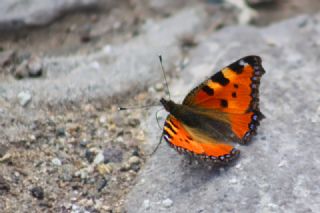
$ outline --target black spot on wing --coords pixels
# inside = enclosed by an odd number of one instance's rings
[[[224,74],[222,72],[218,72],[218,73],[212,76],[211,79],[212,81],[218,83],[223,86],[227,85],[230,81],[228,80],[230,79],[225,78]]]
[[[167,136],[163,138],[165,138],[167,141],[167,138],[166,137],[170,138],[168,139],[172,139],[172,137],[164,128],[163,132],[164,136]]]
[[[176,132],[168,122],[167,123],[166,121],[165,126],[171,130],[175,135],[176,133]]]
[[[187,137],[186,135],[187,139],[191,141],[193,139],[191,137],[187,135]]]
[[[261,64],[261,60],[262,61],[260,57],[258,56],[247,56],[241,59],[243,60],[243,61],[251,65],[252,66],[256,65],[257,64]]]
[[[236,92],[232,92],[232,97],[234,98],[238,97],[237,96]]]
[[[207,94],[210,96],[214,95],[214,90],[208,86],[207,85],[203,87],[202,90]]]
[[[244,66],[240,65],[240,60],[237,61],[229,65],[228,68],[229,68],[233,71],[238,74],[241,74],[243,71],[243,67]]]
[[[224,99],[222,99],[220,103],[222,105],[220,106],[224,108],[228,107],[228,101]]]
[[[234,84],[234,88],[239,88],[238,84]]]

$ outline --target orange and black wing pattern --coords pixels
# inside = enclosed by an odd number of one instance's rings
[[[227,163],[236,158],[239,154],[239,150],[236,150],[233,146],[216,141],[212,138],[207,137],[205,134],[200,134],[199,130],[191,128],[185,125],[176,119],[173,115],[169,115],[166,120],[164,126],[163,132],[163,136],[169,145],[175,149],[180,153],[188,154],[193,157],[197,157],[204,160],[209,160],[215,163]]]
[[[220,71],[191,91],[186,97],[183,102],[183,104],[193,108],[204,110],[210,110],[227,115],[229,125],[231,126],[233,132],[241,143],[246,143],[251,139],[252,135],[256,134],[256,130],[260,120],[264,118],[263,114],[260,112],[259,103],[259,92],[260,78],[265,72],[265,71],[261,64],[261,58],[258,56],[247,56],[234,62]]]

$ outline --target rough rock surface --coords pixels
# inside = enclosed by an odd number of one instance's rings
[[[159,69],[159,63],[157,55],[162,54],[167,63],[173,64],[179,54],[179,43],[178,38],[186,34],[195,32],[203,26],[204,22],[204,10],[198,7],[193,9],[187,9],[178,13],[171,18],[159,23],[152,23],[146,30],[146,34],[131,40],[127,43],[116,46],[107,45],[99,52],[90,55],[55,58],[43,58],[43,69],[46,73],[46,78],[31,79],[15,82],[1,82],[0,87],[0,94],[4,99],[9,100],[15,99],[17,94],[21,91],[29,91],[32,95],[32,104],[36,104],[40,101],[55,103],[65,101],[73,101],[80,98],[91,97],[104,97],[109,98],[117,94],[132,91],[132,87],[138,90],[153,84],[160,79],[162,74]],[[183,22],[188,22],[188,25],[182,25]]]
[[[234,166],[213,170],[194,165],[189,165],[173,150],[163,143],[156,153],[150,158],[138,179],[137,184],[128,195],[125,205],[128,212],[320,212],[320,187],[318,183],[320,167],[320,101],[320,77],[319,73],[320,47],[319,39],[320,35],[320,15],[316,16],[303,16],[281,22],[265,28],[257,28],[246,26],[225,28],[202,42],[191,53],[189,66],[182,71],[180,79],[172,82],[171,87],[172,97],[183,97],[187,91],[212,74],[212,69],[216,70],[245,55],[256,54],[262,57],[266,73],[262,79],[261,90],[261,110],[266,116],[258,130],[258,134],[248,146],[239,146],[241,156]],[[157,143],[160,133],[153,116],[143,125],[148,126],[150,150]]]
[[[27,0],[29,1],[21,0],[1,0],[0,9],[0,30],[16,29],[17,28],[29,26],[38,26],[47,24],[56,18],[68,11],[73,10],[81,9],[97,5],[98,1],[96,0],[57,0],[53,1],[49,0]]]

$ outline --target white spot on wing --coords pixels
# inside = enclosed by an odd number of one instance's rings
[[[248,65],[249,64],[244,61],[245,60],[240,60],[239,63],[239,65],[244,66]]]
[[[168,135],[165,134],[164,136],[165,140],[170,141]]]

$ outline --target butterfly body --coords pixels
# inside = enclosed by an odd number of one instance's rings
[[[231,64],[220,71],[194,89],[187,95],[182,104],[177,104],[170,100],[161,99],[160,101],[169,114],[164,125],[163,136],[170,146],[174,147],[177,151],[181,152],[204,159],[210,159],[217,163],[226,163],[237,157],[240,153],[228,142],[233,141],[241,143],[247,143],[255,133],[260,120],[264,118],[259,108],[259,90],[260,78],[265,72],[262,66],[260,57],[256,56],[247,56]]]

